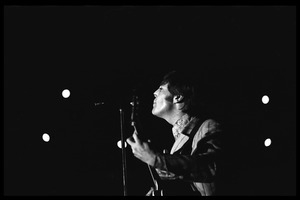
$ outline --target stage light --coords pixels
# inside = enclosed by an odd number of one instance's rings
[[[66,90],[63,90],[62,95],[64,98],[68,98],[70,95],[70,91],[68,89],[64,89]]]
[[[46,133],[45,132],[42,136],[42,138],[45,142],[49,142],[50,138],[50,136]]]
[[[265,140],[264,145],[267,147],[271,145],[271,139],[269,138]]]
[[[269,101],[269,97],[266,95],[265,94],[262,98],[262,102],[265,104],[267,104]]]
[[[117,143],[117,146],[121,149],[122,148],[122,144],[120,139]],[[125,141],[124,143],[125,149],[127,147],[127,143]]]

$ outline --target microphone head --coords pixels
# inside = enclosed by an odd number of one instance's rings
[[[103,105],[105,103],[103,102],[95,102],[94,105],[95,106]]]

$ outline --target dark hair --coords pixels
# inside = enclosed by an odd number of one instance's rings
[[[185,111],[191,113],[200,105],[199,102],[196,97],[197,97],[197,93],[198,87],[197,80],[192,73],[183,72],[174,70],[166,74],[160,84],[161,85],[163,85],[168,84],[168,88],[169,92],[173,95],[182,95],[183,97],[183,102],[185,103],[184,110]]]

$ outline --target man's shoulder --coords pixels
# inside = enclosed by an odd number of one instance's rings
[[[211,134],[213,133],[220,132],[220,123],[214,119],[210,118],[203,120],[199,120],[200,125],[198,130],[197,132],[202,135],[202,137],[207,134]]]
[[[201,128],[205,128],[210,129],[211,128],[220,126],[220,123],[216,120],[212,118],[207,118],[205,119],[198,119],[198,123],[202,124],[201,125],[200,128],[203,127]]]
[[[196,132],[192,139],[192,147],[194,150],[197,149],[198,146],[200,141],[201,141],[205,142],[209,140],[214,142],[214,143],[218,142],[215,140],[222,135],[218,134],[218,133],[222,132],[221,131],[219,127],[219,123],[215,120],[210,118],[206,119],[201,121],[201,120],[198,121],[198,125],[199,125],[197,130],[195,130]]]

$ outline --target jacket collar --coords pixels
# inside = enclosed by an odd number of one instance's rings
[[[189,116],[188,114],[184,114],[179,120],[177,120],[172,129],[173,134],[175,138],[180,134],[185,134],[183,135],[189,136],[191,132],[196,125],[199,120],[198,118]]]

